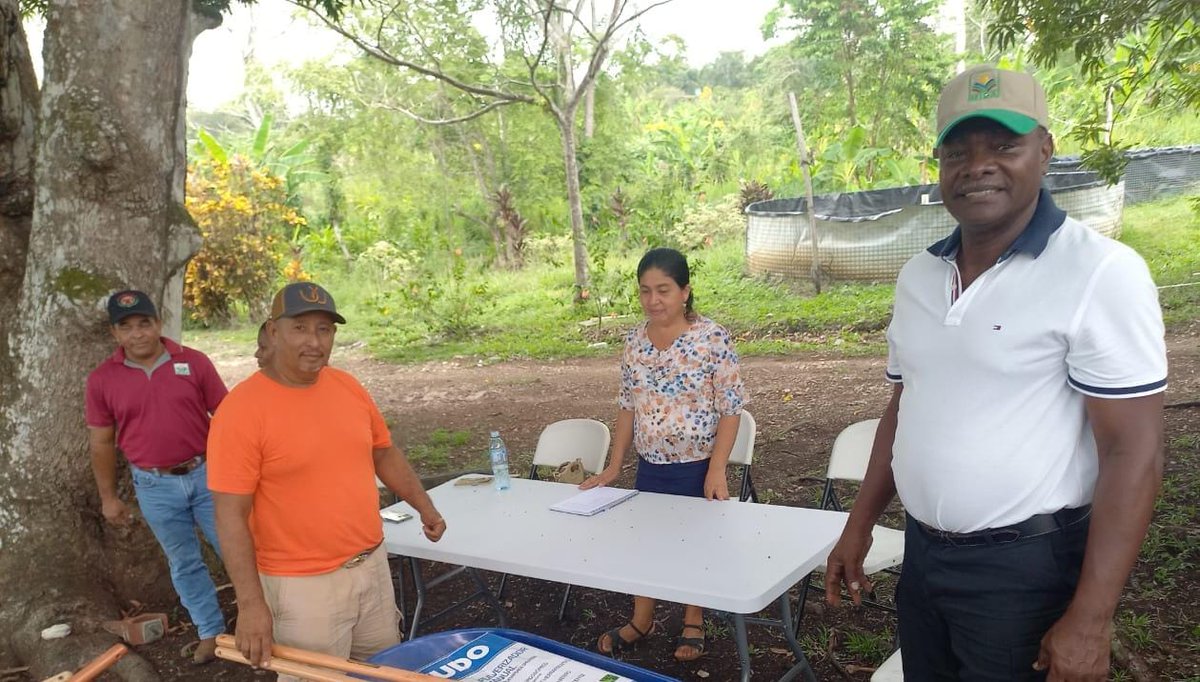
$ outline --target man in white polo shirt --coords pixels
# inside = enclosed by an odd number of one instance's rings
[[[1155,285],[1141,257],[1064,214],[1040,185],[1054,150],[1042,88],[1028,75],[980,65],[958,76],[944,88],[939,102],[937,152],[943,202],[960,227],[906,264],[897,281],[886,376],[895,389],[878,429],[866,477],[843,534],[828,560],[826,599],[838,603],[843,582],[857,604],[869,584],[862,570],[873,524],[896,493],[908,512],[905,558],[897,596],[905,678],[915,680],[1105,680],[1108,674],[1112,615],[1147,528],[1161,478],[1162,397],[1167,375],[1163,328]]]

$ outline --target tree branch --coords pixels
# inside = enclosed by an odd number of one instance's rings
[[[565,115],[554,100],[538,81],[537,74],[537,68],[542,64],[550,39],[550,22],[553,5],[552,1],[544,11],[538,6],[538,12],[542,14],[543,25],[542,30],[542,40],[535,58],[531,61],[526,55],[522,54],[522,58],[528,68],[530,76],[530,85],[543,100],[554,116],[561,123],[565,119]]]
[[[429,119],[398,105],[380,102],[368,106],[373,106],[401,113],[423,124],[442,126],[466,122],[472,120],[501,107],[517,103],[515,100],[496,100],[473,112],[465,115],[452,118],[440,119]]]
[[[286,1],[315,15],[330,28],[354,44],[370,56],[397,67],[406,68],[416,72],[442,81],[463,92],[507,102],[537,103],[535,99],[529,96],[516,93],[506,92],[483,86],[466,83],[441,71],[411,62],[391,54],[377,44],[371,45],[360,37],[345,29],[339,24],[314,7],[309,7],[299,0],[286,0]]]

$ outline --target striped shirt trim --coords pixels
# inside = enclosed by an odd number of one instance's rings
[[[1085,384],[1076,380],[1072,377],[1068,377],[1069,384],[1081,392],[1097,396],[1134,396],[1154,393],[1165,389],[1168,383],[1166,378],[1153,382],[1137,386],[1125,387],[1098,387]]]

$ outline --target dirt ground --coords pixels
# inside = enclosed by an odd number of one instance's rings
[[[489,363],[472,358],[407,366],[375,362],[360,348],[340,348],[332,362],[356,375],[375,397],[399,441],[411,447],[429,443],[436,430],[467,431],[466,444],[449,451],[436,468],[417,462],[422,475],[484,466],[488,430],[500,429],[512,453],[514,472],[525,472],[540,429],[555,420],[573,417],[595,417],[613,426],[618,379],[615,358],[540,362],[526,361]],[[891,390],[883,380],[884,359],[806,355],[778,358],[749,358],[742,365],[759,429],[753,475],[764,502],[815,507],[829,449],[838,432],[854,421],[879,416]],[[810,597],[801,639],[820,680],[864,680],[887,653],[894,628],[894,616],[874,609],[828,611]],[[559,586],[531,579],[513,578],[504,596],[510,626],[590,649],[601,632],[626,620],[630,602],[625,596],[577,588],[565,621],[556,619]],[[697,662],[682,665],[672,659],[673,640],[680,627],[680,608],[661,604],[656,617],[659,632],[625,659],[635,664],[683,679],[735,680],[739,671],[729,625],[717,616],[708,618],[708,652]],[[272,676],[222,661],[199,669],[183,665],[178,651],[195,633],[187,628],[159,643],[140,648],[169,680],[253,680]],[[1171,381],[1167,403],[1200,401],[1200,334],[1188,333],[1170,337]],[[793,662],[782,636],[751,625],[750,632],[755,678],[776,680]],[[1152,659],[1153,679],[1187,679],[1200,674],[1200,658],[1194,647],[1181,643],[1177,649]],[[250,349],[209,349],[227,383],[233,384],[254,370]],[[1167,438],[1200,432],[1200,411],[1192,406],[1168,410]],[[494,615],[481,605],[469,607],[437,625],[437,629],[496,625]],[[221,592],[228,618],[233,618],[232,589]],[[632,469],[627,469],[619,485],[632,484]],[[1185,585],[1196,585],[1195,567]],[[891,594],[886,582],[881,592]]]

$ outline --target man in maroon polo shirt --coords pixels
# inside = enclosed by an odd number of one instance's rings
[[[129,290],[113,294],[107,303],[112,332],[119,348],[87,377],[86,410],[92,466],[102,504],[102,513],[108,522],[121,525],[131,522],[131,513],[116,491],[116,446],[128,460],[140,511],[166,554],[174,586],[197,629],[199,640],[192,660],[199,664],[215,660],[215,637],[225,631],[225,624],[195,530],[198,525],[213,548],[219,550],[212,499],[207,486],[205,453],[210,417],[228,392],[208,357],[161,336],[162,323],[153,303],[144,292]]]

